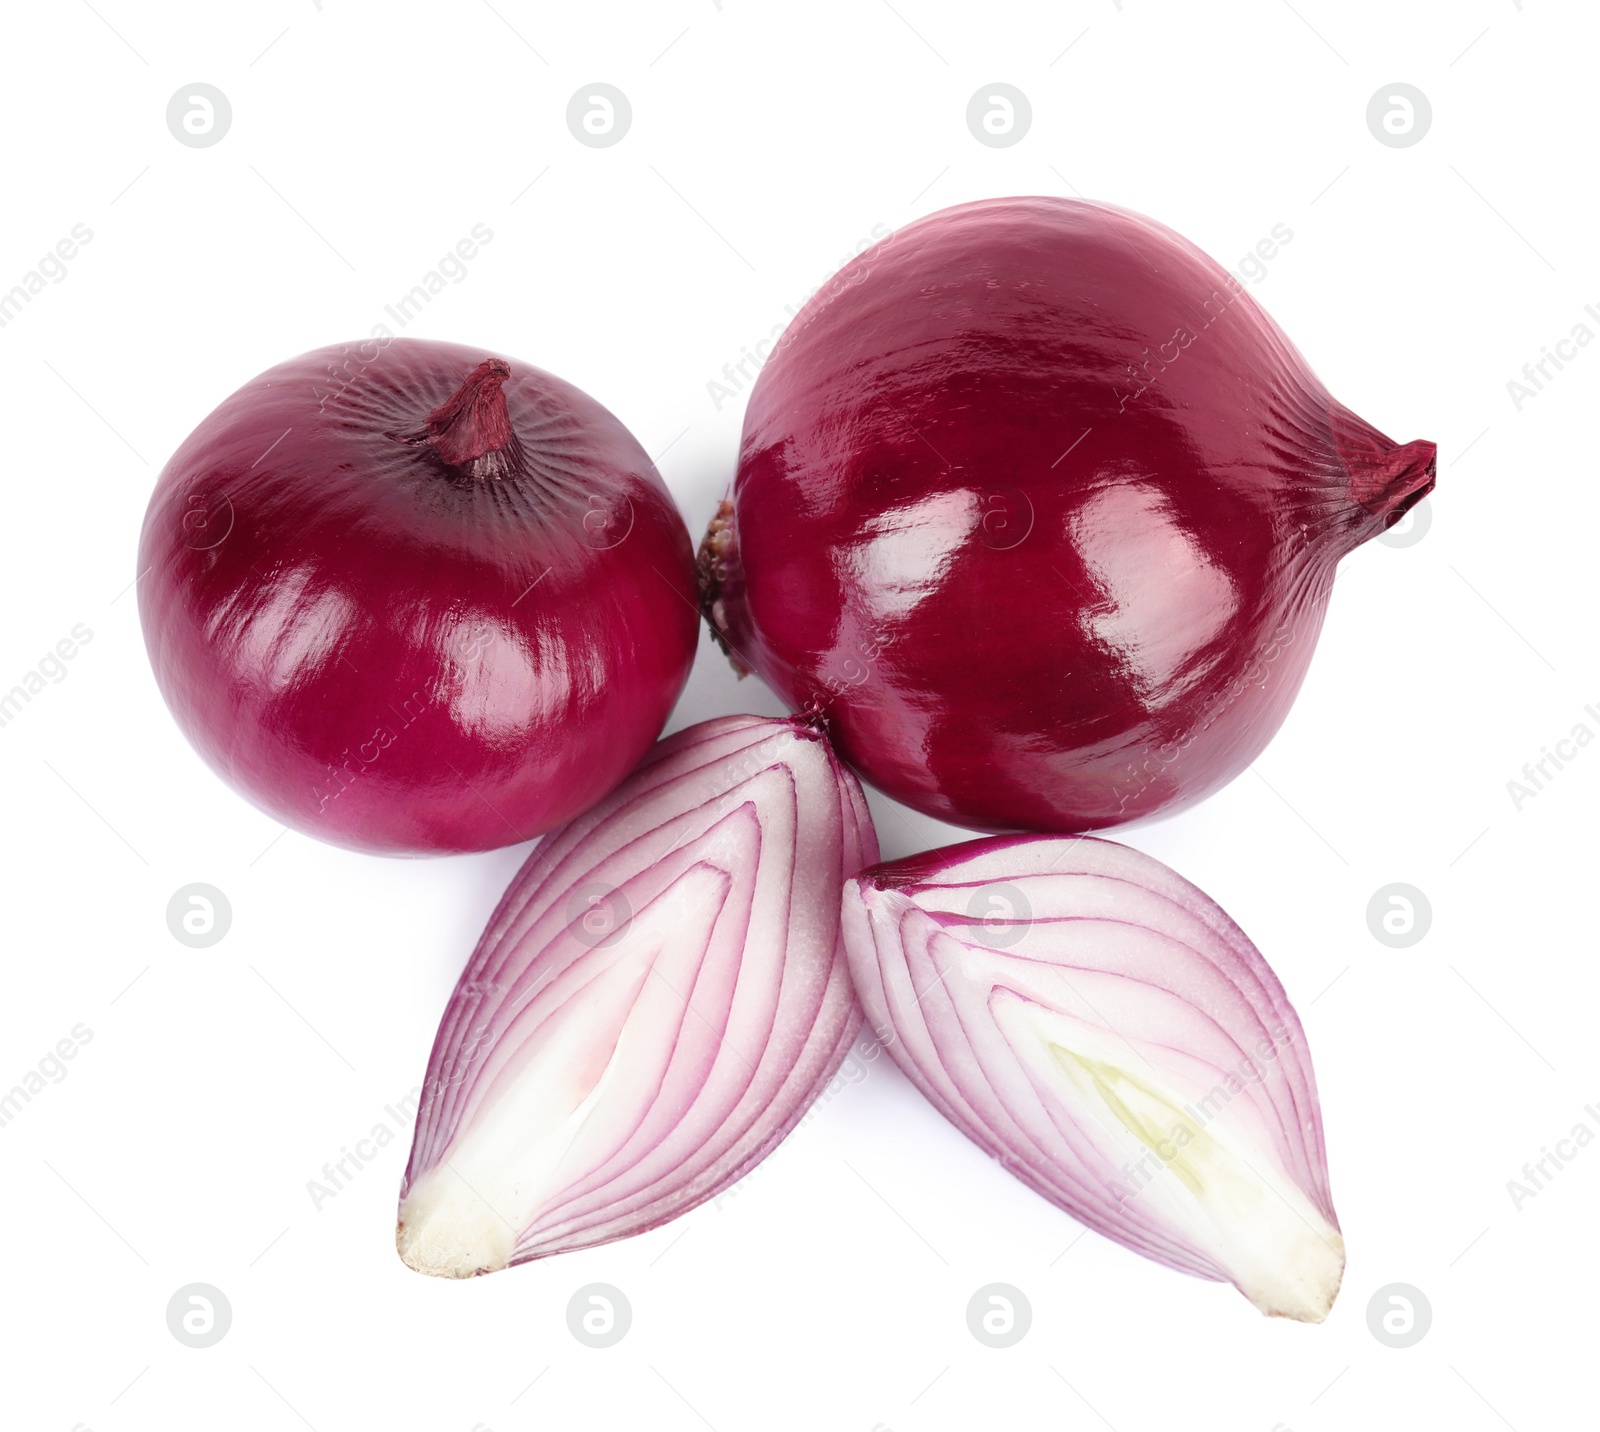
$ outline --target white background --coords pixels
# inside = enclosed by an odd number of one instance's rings
[[[6,457],[0,689],[19,681],[78,622],[94,638],[0,735],[6,886],[0,1089],[82,1022],[94,1037],[0,1135],[7,1228],[0,1421],[23,1429],[374,1428],[948,1429],[1013,1425],[1134,1429],[1558,1428],[1589,1419],[1600,1147],[1587,1148],[1517,1212],[1505,1185],[1600,1102],[1590,821],[1600,750],[1591,746],[1518,811],[1505,784],[1600,702],[1593,642],[1594,347],[1518,410],[1505,386],[1596,305],[1592,9],[1569,3],[1166,2],[667,4],[138,4],[99,0],[9,10],[0,105],[6,148],[0,290],[82,222],[94,239],[0,335]],[[258,371],[305,348],[361,338],[477,222],[494,238],[407,332],[482,345],[560,372],[610,406],[654,453],[697,535],[735,464],[743,399],[716,408],[706,387],[870,234],[960,201],[1008,193],[1082,193],[1152,214],[1232,266],[1280,222],[1294,234],[1253,289],[1341,400],[1397,439],[1437,439],[1441,468],[1427,536],[1406,549],[1371,544],[1346,561],[1300,702],[1256,768],[1197,810],[1126,834],[1211,892],[1259,942],[1303,1014],[1320,1079],[1335,1197],[1351,1253],[1343,1294],[1323,1327],[1266,1321],[1229,1287],[1186,1279],[1080,1230],[965,1144],[882,1060],[829,1103],[732,1198],[640,1239],[458,1285],[416,1277],[394,1256],[393,1212],[409,1131],[317,1211],[305,1185],[417,1084],[452,982],[523,850],[419,863],[357,857],[287,833],[224,788],[179,737],[149,677],[131,584],[140,517],[161,462],[211,406]],[[568,96],[598,80],[629,95],[634,127],[615,148],[583,148],[564,125]],[[964,1323],[970,1293],[997,1280],[1024,1290],[1035,1321],[1013,1350],[979,1346]],[[591,1281],[625,1290],[634,1327],[614,1349],[580,1347],[564,1322],[568,1296]],[[167,932],[167,899],[194,880],[226,891],[234,925],[214,949],[188,950]],[[738,686],[708,643],[673,723],[777,705],[755,680]],[[998,80],[1030,96],[1034,126],[1014,148],[984,148],[964,126],[969,96]],[[214,148],[186,149],[165,128],[168,97],[199,80],[230,97],[233,128]],[[1367,900],[1392,880],[1427,892],[1433,927],[1411,950],[1386,949],[1367,930]],[[198,1280],[226,1292],[234,1323],[214,1348],[180,1346],[164,1321],[173,1290]],[[1398,80],[1430,97],[1433,128],[1415,147],[1385,148],[1365,127],[1368,98]],[[1392,1281],[1422,1289],[1434,1312],[1426,1339],[1395,1351],[1368,1332],[1367,1300]],[[888,855],[943,842],[947,831],[873,800]]]

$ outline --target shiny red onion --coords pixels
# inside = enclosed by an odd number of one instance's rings
[[[898,1066],[960,1130],[1037,1192],[1095,1230],[1162,1264],[1200,1277],[1230,1281],[1266,1314],[1316,1322],[1325,1318],[1341,1283],[1345,1250],[1330,1195],[1316,1085],[1303,1029],[1279,981],[1251,942],[1215,903],[1160,862],[1127,847],[1091,838],[1011,837],[968,842],[870,869],[845,887],[843,926],[852,975],[868,1020]]]
[[[703,607],[738,664],[758,671],[793,708],[825,708],[838,749],[875,786],[923,812],[976,829],[1084,830],[1177,810],[1218,788],[1251,763],[1280,725],[1308,667],[1338,558],[1396,521],[1434,485],[1435,445],[1422,440],[1399,446],[1336,402],[1238,280],[1162,225],[1110,205],[1058,198],[1009,198],[966,204],[915,222],[849,263],[796,316],[751,390],[737,478],[701,549]]]
[[[495,912],[446,1011],[430,1061],[399,1210],[397,1242],[403,1260],[420,1272],[461,1278],[637,1234],[684,1213],[734,1183],[776,1146],[837,1071],[860,1024],[838,929],[842,882],[876,856],[875,835],[859,786],[816,729],[798,721],[732,716],[704,722],[659,743],[638,771],[605,801],[537,846]]]
[[[266,371],[226,399],[184,442],[162,472],[147,512],[139,550],[141,620],[156,680],[183,732],[220,776],[283,823],[333,843],[390,854],[482,850],[528,839],[574,816],[615,787],[655,740],[687,678],[696,639],[692,551],[684,524],[647,454],[614,416],[575,387],[539,369],[456,344],[397,338],[362,349],[318,349]]]

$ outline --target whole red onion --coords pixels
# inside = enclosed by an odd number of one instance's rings
[[[962,205],[914,223],[848,264],[796,317],[753,386],[737,478],[700,551],[703,607],[739,665],[757,670],[792,706],[825,710],[841,754],[885,792],[931,815],[979,829],[1086,830],[1179,809],[1217,789],[1253,761],[1281,723],[1308,667],[1338,558],[1397,520],[1434,485],[1435,445],[1422,440],[1399,446],[1336,402],[1238,280],[1162,225],[1110,205],[1054,198],[1010,198]]]
[[[569,819],[609,792],[653,743],[686,680],[697,638],[692,550],[684,524],[646,453],[613,415],[578,389],[541,370],[457,344],[400,338],[369,349],[321,348],[267,370],[226,399],[184,442],[162,472],[147,512],[139,551],[141,619],[156,679],[182,730],[211,765],[248,798],[290,826],[341,845],[389,854],[481,850],[525,840]]]

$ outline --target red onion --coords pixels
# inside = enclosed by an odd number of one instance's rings
[[[752,388],[737,478],[701,549],[702,605],[738,664],[758,671],[793,708],[824,708],[841,754],[883,791],[933,816],[979,829],[1084,830],[1178,809],[1219,788],[1256,758],[1284,718],[1314,649],[1337,559],[1397,520],[1434,485],[1434,444],[1396,444],[1333,400],[1238,280],[1162,225],[1110,205],[1055,198],[1007,198],[958,206],[912,224],[849,263],[795,318]]]
[[[861,1022],[838,933],[842,881],[876,857],[876,841],[860,789],[817,730],[801,721],[735,716],[706,721],[659,743],[640,769],[603,802],[538,846],[503,898],[457,987],[434,1044],[399,1209],[397,1243],[404,1261],[422,1273],[463,1277],[640,1233],[683,1213],[730,1186],[775,1147],[837,1071]]]
[[[1215,903],[1160,862],[1127,847],[1090,838],[1012,837],[973,841],[870,869],[845,887],[843,927],[852,975],[870,1024],[902,1070],[959,1129],[1036,1191],[1095,1230],[1165,1265],[1202,1277],[1230,1281],[1265,1313],[1314,1322],[1325,1318],[1341,1283],[1345,1252],[1329,1190],[1316,1087],[1303,1029],[1279,982],[1250,941]]]
[[[524,840],[569,819],[611,790],[655,740],[687,677],[696,638],[692,552],[684,524],[646,453],[612,414],[579,390],[544,371],[456,344],[399,338],[369,350],[319,349],[274,367],[240,388],[201,423],[165,466],[147,511],[139,552],[141,617],[156,680],[182,730],[219,775],[285,824],[335,843],[389,854],[481,850]]]

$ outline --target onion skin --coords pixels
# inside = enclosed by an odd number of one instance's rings
[[[842,883],[878,852],[860,786],[814,725],[736,715],[701,723],[660,742],[638,771],[604,801],[536,847],[493,916],[446,1010],[430,1059],[397,1221],[397,1247],[409,1267],[435,1276],[464,1277],[637,1234],[674,1218],[729,1187],[775,1147],[834,1076],[861,1024],[838,927]]]
[[[1251,763],[1283,721],[1311,659],[1338,558],[1395,522],[1434,485],[1435,445],[1424,441],[1398,446],[1336,402],[1238,281],[1170,229],[1110,205],[1058,198],[1005,198],[958,206],[913,223],[847,265],[797,315],[751,390],[737,477],[699,552],[703,609],[739,667],[757,671],[793,708],[825,710],[838,749],[873,785],[927,814],[978,830],[1084,831],[1178,810],[1216,790]]]
[[[1212,900],[1155,859],[1108,841],[1032,836],[973,841],[871,868],[845,886],[842,922],[852,974],[869,1023],[900,1068],[961,1131],[1037,1192],[1095,1230],[1165,1265],[1204,1278],[1231,1281],[1265,1313],[1316,1323],[1327,1315],[1343,1277],[1344,1248],[1330,1194],[1316,1085],[1303,1029],[1279,981],[1246,936]]]
[[[209,764],[244,796],[290,827],[342,846],[394,855],[478,851],[525,840],[567,820],[607,793],[651,746],[687,679],[696,640],[692,551],[685,526],[647,454],[613,415],[578,389],[541,370],[462,345],[400,338],[358,363],[346,347],[315,350],[268,370],[231,395],[200,424],[164,467],[148,508],[139,549],[141,619],[155,678],[182,731]]]

